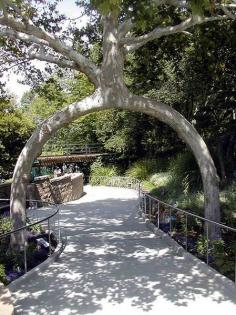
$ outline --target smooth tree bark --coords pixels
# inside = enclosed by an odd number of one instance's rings
[[[57,37],[36,26],[30,19],[24,16],[22,12],[12,7],[12,2],[4,0],[5,5],[0,16],[0,37],[8,36],[14,41],[20,41],[32,46],[27,49],[26,57],[50,62],[64,68],[69,68],[83,72],[95,86],[95,91],[92,95],[77,103],[73,103],[40,124],[34,132],[22,151],[15,166],[11,195],[11,214],[14,230],[25,225],[25,215],[26,189],[29,182],[31,168],[34,160],[40,153],[43,146],[56,131],[81,116],[96,111],[111,108],[117,108],[146,113],[164,122],[176,131],[178,135],[191,149],[199,166],[204,187],[205,205],[205,217],[220,222],[220,212],[218,178],[215,166],[207,147],[204,141],[193,126],[182,115],[172,108],[160,102],[145,97],[132,94],[125,85],[124,78],[124,62],[126,54],[137,49],[152,40],[171,34],[181,32],[195,25],[218,19],[229,18],[228,14],[210,17],[191,16],[176,26],[160,26],[148,33],[141,36],[131,36],[130,32],[133,26],[131,19],[119,24],[118,15],[114,12],[109,12],[103,15],[103,60],[100,68]],[[12,237],[11,243],[13,248],[18,248],[24,243],[24,235],[19,233]],[[162,0],[160,6],[164,3],[175,6],[186,5],[186,1]],[[210,238],[219,238],[219,231],[214,228],[210,228]]]

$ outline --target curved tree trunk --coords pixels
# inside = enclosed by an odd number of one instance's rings
[[[31,168],[35,158],[39,155],[43,146],[47,141],[57,130],[81,116],[99,110],[117,107],[138,112],[142,112],[157,118],[170,126],[177,132],[179,136],[191,149],[196,159],[200,169],[203,182],[205,199],[205,217],[213,220],[220,221],[218,178],[214,164],[209,152],[205,143],[194,127],[177,111],[163,103],[129,93],[127,89],[120,90],[119,95],[113,91],[111,95],[107,90],[103,92],[98,88],[93,95],[84,99],[83,101],[73,104],[44,121],[34,132],[22,151],[19,157],[14,171],[11,195],[11,214],[13,221],[13,228],[16,229],[25,224],[25,205],[27,185],[29,181]],[[24,235],[19,233],[11,240],[12,247],[20,247],[24,241]],[[210,238],[217,238],[219,234],[218,230],[210,229]]]
[[[68,124],[82,115],[83,115],[106,108],[102,102],[101,92],[98,88],[93,94],[80,102],[74,103],[62,110],[56,113],[52,116],[41,123],[34,132],[19,155],[13,174],[13,181],[11,187],[11,200],[10,205],[11,213],[11,217],[13,221],[13,230],[17,229],[25,225],[26,221],[25,211],[26,201],[26,193],[28,182],[29,184],[31,170],[34,160],[41,152],[43,146],[57,130]],[[11,241],[11,249],[21,249],[24,244],[24,232],[12,234]]]
[[[127,109],[142,112],[155,117],[167,124],[175,130],[180,138],[187,144],[193,153],[200,169],[203,184],[204,192],[205,218],[218,222],[220,222],[220,213],[219,190],[219,180],[214,162],[204,141],[192,124],[185,119],[181,114],[169,106],[151,99],[131,94],[129,97],[129,104]],[[209,224],[209,237],[212,239],[220,239],[220,229],[217,227]]]
[[[125,85],[123,72],[124,66],[124,54],[125,50],[121,43],[122,36],[124,36],[124,30],[118,26],[118,17],[112,12],[103,17],[103,61],[100,69],[95,69],[85,62],[77,55],[74,61],[82,65],[85,72],[96,85],[97,89],[94,94],[80,102],[72,104],[43,122],[33,134],[22,151],[15,167],[13,178],[11,198],[11,214],[13,221],[13,228],[15,229],[25,224],[25,209],[26,189],[34,159],[38,156],[47,140],[60,128],[81,116],[99,110],[113,108],[120,108],[144,113],[153,116],[167,124],[175,130],[179,136],[191,149],[196,159],[200,169],[204,187],[205,205],[205,217],[217,221],[221,220],[220,219],[218,178],[213,161],[205,143],[194,127],[179,113],[172,108],[162,103],[143,97],[135,95],[129,92]],[[12,239],[12,246],[20,247],[24,240],[24,235],[18,235]],[[217,238],[219,234],[219,230],[210,229],[210,238]],[[62,44],[57,42],[57,46]]]

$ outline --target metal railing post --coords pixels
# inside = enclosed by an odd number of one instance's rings
[[[142,192],[141,203],[141,210],[143,214],[144,212],[144,195]]]
[[[147,204],[146,199],[146,194],[144,194],[144,213],[146,217],[147,205],[146,202]]]
[[[206,261],[208,265],[209,263],[209,252],[208,254],[209,248],[209,231],[208,222],[206,222],[206,238],[207,236],[206,251],[207,251],[206,254]]]
[[[158,200],[158,228],[159,230],[160,222],[160,203]]]
[[[185,222],[186,227],[185,230],[185,240],[186,242],[185,246],[186,252],[188,248],[188,216],[186,213]]]
[[[152,200],[149,196],[149,219],[151,222],[152,214]]]
[[[170,207],[169,219],[170,217],[170,236],[172,232],[172,221],[171,223],[172,220],[171,219],[172,211]]]
[[[61,243],[61,238],[60,223],[60,210],[59,206],[57,206],[58,208],[58,242]]]
[[[51,235],[50,226],[50,219],[48,219],[48,233],[49,247],[49,255],[51,255],[51,236],[50,233]]]
[[[236,250],[235,252],[235,286],[236,284]]]
[[[27,273],[27,248],[26,235],[26,231],[24,231],[24,272]]]

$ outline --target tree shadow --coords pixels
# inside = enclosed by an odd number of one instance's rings
[[[98,200],[81,199],[79,203],[73,202],[63,206],[61,210],[61,222],[66,227],[68,238],[68,244],[64,252],[59,259],[46,270],[21,283],[13,293],[15,300],[16,314],[94,314],[119,313],[123,310],[128,314],[132,312],[139,314],[148,312],[153,314],[174,307],[182,311],[193,305],[196,310],[204,309],[207,302],[212,311],[229,306],[231,310],[236,309],[236,287],[200,261],[187,260],[180,256],[176,256],[166,243],[146,229],[145,224],[137,215],[137,197],[134,195],[129,198],[120,191],[119,195]]]

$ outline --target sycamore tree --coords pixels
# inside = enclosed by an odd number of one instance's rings
[[[180,113],[160,101],[134,94],[128,89],[124,75],[126,57],[133,52],[151,41],[156,41],[160,38],[183,32],[187,35],[195,25],[212,22],[216,20],[234,18],[234,10],[236,5],[233,1],[195,0],[148,0],[144,1],[118,0],[106,0],[76,1],[77,5],[90,15],[91,25],[87,34],[70,27],[63,29],[62,25],[65,18],[56,8],[59,1],[29,0],[0,0],[0,15],[0,59],[2,71],[15,65],[29,75],[29,80],[40,73],[31,67],[31,60],[39,60],[64,68],[84,73],[94,86],[94,91],[91,95],[60,110],[38,125],[19,156],[14,172],[11,196],[11,213],[14,229],[18,228],[25,224],[25,208],[26,188],[29,181],[31,167],[34,160],[40,153],[44,144],[57,130],[83,115],[100,110],[114,108],[140,112],[153,116],[172,127],[178,135],[191,149],[199,166],[203,183],[205,198],[205,216],[209,219],[220,221],[218,177],[212,158],[204,141],[196,130]],[[94,63],[84,51],[83,47],[88,45],[88,37],[91,46],[91,40],[100,41],[102,48],[101,62]],[[12,245],[20,246],[24,240],[24,235],[17,235],[12,241]],[[212,237],[216,237],[217,232],[213,227],[210,231]],[[169,9],[174,13],[172,16],[164,15]],[[93,21],[98,21],[100,25],[95,25]],[[149,31],[143,33],[143,28]]]

